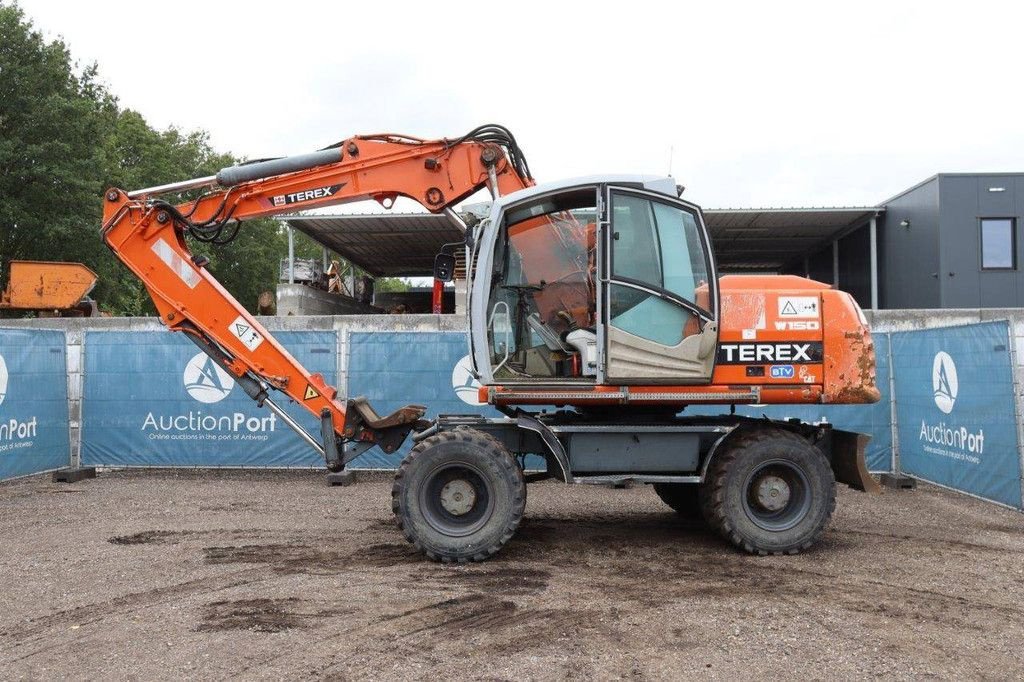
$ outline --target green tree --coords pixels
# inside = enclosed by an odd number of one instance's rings
[[[103,190],[108,187],[135,189],[213,174],[238,160],[213,149],[205,131],[154,130],[138,112],[119,108],[116,98],[100,84],[96,64],[79,69],[62,40],[46,42],[18,6],[0,2],[0,268],[11,259],[81,261],[97,272],[100,280],[92,295],[104,310],[120,315],[149,315],[155,311],[142,283],[109,252],[99,236]],[[245,222],[233,243],[219,248],[193,241],[193,250],[210,258],[209,269],[244,306],[255,312],[259,293],[276,287],[280,260],[287,252],[287,235],[278,221],[264,219]],[[320,259],[321,247],[303,234],[296,237],[296,256]],[[402,280],[378,279],[377,290],[403,290]]]
[[[98,262],[104,249],[96,235],[100,214],[100,196],[105,159],[101,142],[116,105],[96,81],[96,68],[90,67],[77,77],[68,50],[60,40],[46,43],[17,6],[0,6],[0,198],[0,258],[23,258]]]
[[[99,238],[102,190],[112,186],[133,189],[211,174],[237,161],[232,156],[214,151],[204,131],[154,130],[137,111],[120,109],[115,98],[100,85],[95,64],[79,70],[61,39],[47,43],[17,5],[0,5],[0,198],[0,262],[15,259],[81,261],[96,271],[100,280],[93,294],[103,309],[122,315],[152,314],[153,307],[141,282],[115,259]],[[287,246],[277,221],[255,220],[246,223],[235,241],[226,247],[210,248],[197,243],[194,250],[209,257],[211,270],[248,309],[255,310],[259,292],[275,287],[278,263]]]

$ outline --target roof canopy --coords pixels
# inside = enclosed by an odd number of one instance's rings
[[[704,213],[715,251],[719,270],[777,270],[825,247],[884,211],[881,207],[836,207],[832,208],[760,208],[738,209],[706,209]]]
[[[285,216],[280,219],[375,277],[392,276],[427,276],[432,274],[435,257],[445,243],[459,242],[464,239],[461,227],[456,221],[443,214],[387,214]]]
[[[708,209],[704,211],[720,271],[753,270],[778,270],[817,251],[883,212],[881,207],[839,207],[835,208],[776,208]],[[443,244],[462,241],[463,234],[459,223],[443,214],[384,214],[284,216],[280,219],[356,265],[373,276],[428,276],[432,273],[434,258]]]

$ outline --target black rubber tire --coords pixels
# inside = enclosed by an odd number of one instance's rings
[[[407,540],[426,556],[435,561],[465,563],[483,561],[494,555],[512,538],[522,519],[526,500],[526,486],[523,473],[516,460],[500,442],[485,433],[464,427],[431,436],[418,443],[403,461],[396,474],[392,491],[392,508],[399,526]],[[451,516],[439,506],[438,481],[446,472],[467,472],[474,483],[475,496],[472,509],[465,517],[479,513],[479,517],[466,527],[458,528],[464,517]]]
[[[697,520],[702,519],[702,512],[699,497],[699,485],[695,483],[654,483],[653,487],[655,492],[661,500],[683,518]]]
[[[700,487],[700,503],[704,517],[717,532],[733,544],[749,553],[762,555],[795,554],[811,547],[820,537],[828,523],[835,508],[836,484],[832,468],[823,453],[800,435],[777,428],[756,428],[736,434],[714,457],[709,467],[705,481]],[[751,484],[751,477],[773,465],[788,468],[798,476],[803,476],[793,485],[806,493],[800,508],[790,512],[792,527],[775,530],[767,529],[760,524],[770,523],[759,517],[754,504],[747,498]],[[794,494],[787,505],[794,504],[798,496]]]

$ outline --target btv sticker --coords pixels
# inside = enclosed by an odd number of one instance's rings
[[[795,375],[795,370],[793,365],[775,365],[770,367],[770,377],[776,379],[792,379]]]
[[[819,319],[820,315],[820,302],[818,297],[814,296],[780,296],[778,299],[778,317],[792,319]]]

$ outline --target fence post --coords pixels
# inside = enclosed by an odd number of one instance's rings
[[[1013,320],[1007,320],[1009,354],[1011,367],[1011,374],[1014,396],[1014,415],[1016,428],[1018,456],[1020,463],[1021,478],[1020,482],[1022,498],[1024,501],[1024,430],[1022,422],[1021,402],[1022,398],[1021,389],[1017,376],[1018,364],[1016,349],[1015,324]]]
[[[892,346],[892,332],[886,332],[887,344],[887,356],[888,362],[890,405],[890,427],[892,444],[891,457],[891,469],[893,474],[897,475],[901,474],[899,451],[899,434],[898,415],[896,403],[895,376],[895,366],[893,361]]]

